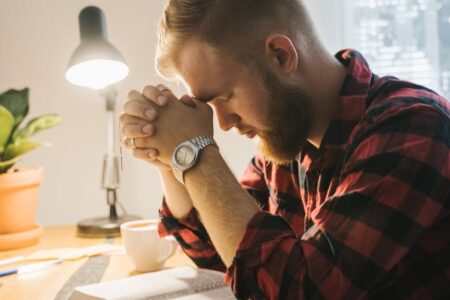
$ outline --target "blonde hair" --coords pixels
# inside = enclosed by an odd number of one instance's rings
[[[168,79],[174,77],[178,54],[187,41],[195,38],[217,50],[222,55],[228,55],[251,67],[257,68],[264,51],[264,42],[267,36],[272,33],[279,33],[288,35],[296,43],[310,43],[316,40],[313,24],[301,0],[169,0],[160,21],[158,31],[158,45],[155,63],[158,74]]]

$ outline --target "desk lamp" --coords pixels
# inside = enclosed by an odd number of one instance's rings
[[[116,192],[119,186],[119,161],[114,151],[115,139],[114,139],[116,91],[112,84],[121,81],[127,76],[129,71],[124,59],[115,47],[107,41],[106,24],[104,13],[97,7],[90,6],[83,9],[79,15],[79,24],[81,43],[74,52],[71,58],[65,75],[67,80],[72,84],[99,90],[106,103],[108,136],[107,143],[107,152],[104,157],[102,179],[102,188],[106,190],[107,203],[109,207],[109,216],[86,219],[79,222],[77,226],[77,235],[83,237],[104,237],[120,235],[120,225],[125,222],[141,218],[129,215],[123,209],[123,215],[118,217],[117,208],[118,201]]]

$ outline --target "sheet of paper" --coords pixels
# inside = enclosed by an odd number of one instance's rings
[[[156,272],[143,274],[118,280],[83,286],[76,288],[69,299],[74,300],[102,299],[115,300],[123,300],[144,299],[151,300],[168,299],[235,299],[231,290],[224,282],[223,273],[207,270],[193,268],[189,266],[185,266]],[[192,298],[191,295],[196,296]]]
[[[173,299],[180,300],[232,300],[236,300],[236,299],[229,289],[231,288],[227,286],[222,288],[209,291],[201,292],[202,293],[192,295],[179,297]]]

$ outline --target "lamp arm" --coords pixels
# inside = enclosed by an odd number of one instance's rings
[[[105,102],[107,113],[107,151],[104,158],[103,170],[102,183],[102,187],[108,191],[112,189],[114,190],[118,189],[120,180],[119,175],[119,163],[118,158],[114,151],[115,143],[115,108],[116,98],[118,94],[114,86],[109,86],[101,91],[101,95],[105,98]],[[108,204],[112,204],[117,201],[113,201],[108,200]]]

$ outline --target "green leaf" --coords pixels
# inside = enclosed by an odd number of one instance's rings
[[[17,162],[21,159],[21,157],[18,157],[11,159],[7,161],[0,161],[0,174],[3,173],[7,173],[5,172],[9,169]]]
[[[25,127],[15,131],[13,137],[13,141],[15,142],[19,140],[27,138],[41,131],[55,126],[61,124],[62,118],[58,115],[52,114],[37,117],[29,121]]]
[[[26,88],[22,90],[14,90],[12,89],[0,94],[0,105],[4,106],[8,110],[9,110],[14,117],[15,121],[13,131],[17,128],[28,113],[29,107],[28,98],[29,90],[30,89]]]
[[[14,118],[10,111],[5,108],[4,106],[0,105],[0,125],[1,123],[0,130],[0,155],[3,151],[3,148],[8,140],[11,134],[13,126],[14,126]]]
[[[6,160],[12,159],[16,157],[20,156],[24,154],[41,146],[47,146],[47,144],[42,143],[24,139],[20,140],[19,140],[14,143],[9,145],[5,148],[4,155],[3,159]]]

